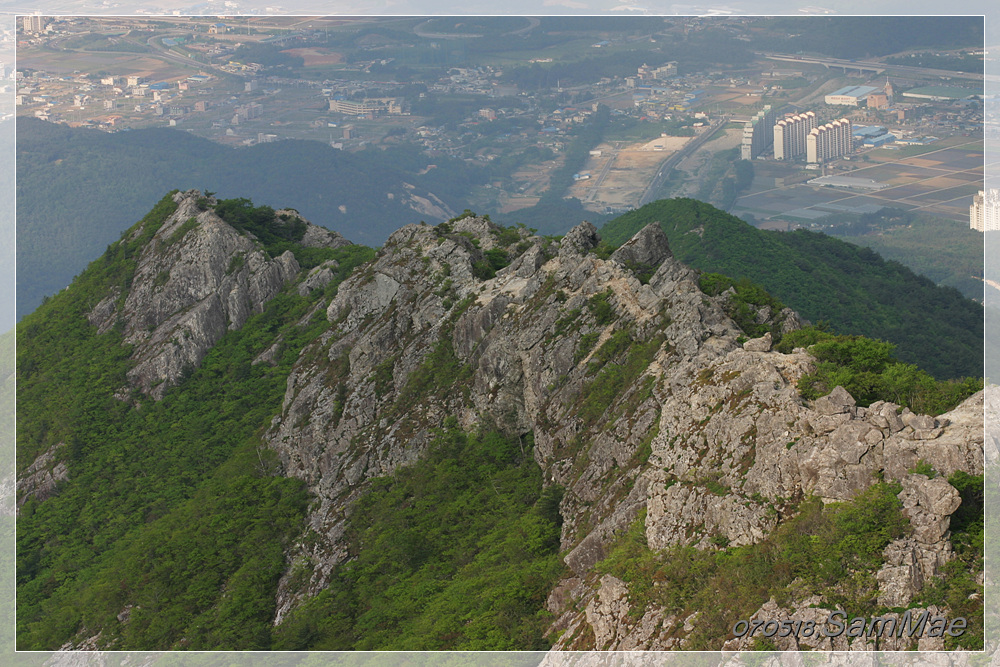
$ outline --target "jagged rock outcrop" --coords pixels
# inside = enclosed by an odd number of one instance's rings
[[[189,191],[173,195],[178,208],[159,228],[138,256],[131,288],[123,298],[117,289],[96,305],[89,315],[89,320],[103,332],[117,324],[121,326],[125,342],[134,345],[133,358],[137,364],[129,371],[128,378],[132,386],[157,399],[181,378],[185,371],[198,365],[206,353],[227,331],[240,328],[250,315],[262,312],[264,305],[298,274],[299,265],[290,251],[272,259],[253,237],[237,230],[219,218],[212,209],[199,204],[201,192]],[[307,224],[304,242],[315,247],[337,247],[347,243],[339,234]],[[141,227],[132,234],[137,238],[145,231]],[[294,211],[286,210],[278,214],[297,215]]]
[[[875,473],[916,486],[911,519],[931,527],[949,506],[948,492],[908,474],[921,459],[945,475],[959,469],[981,473],[982,429],[974,418],[981,394],[939,419],[915,415],[886,402],[862,409],[842,387],[808,405],[795,389],[799,378],[815,369],[813,357],[801,350],[786,355],[772,350],[770,336],[738,344],[741,332],[725,313],[727,294],[709,298],[698,289],[697,273],[675,261],[658,226],[647,226],[606,261],[591,252],[601,240],[589,222],[572,229],[558,244],[522,233],[519,241],[501,244],[499,230],[485,219],[468,217],[453,223],[450,231],[413,224],[396,232],[371,263],[344,282],[326,310],[331,329],[305,351],[289,379],[283,408],[266,436],[288,473],[306,480],[319,499],[309,524],[318,537],[289,554],[289,562],[308,563],[312,580],[295,590],[287,577],[280,588],[277,622],[301,599],[317,592],[345,554],[341,541],[346,509],[371,480],[419,458],[434,428],[452,416],[467,428],[486,420],[513,433],[534,432],[535,455],[549,482],[564,486],[562,544],[572,575],[551,599],[562,648],[574,648],[571,637],[591,637],[598,647],[680,647],[690,621],[673,619],[668,638],[655,614],[609,626],[607,621],[621,606],[620,587],[609,579],[593,580],[593,567],[644,509],[647,544],[655,549],[677,544],[740,546],[759,542],[808,494],[828,502],[848,500],[875,481]],[[644,369],[624,379],[611,399],[595,400],[597,386],[612,375],[604,345],[623,347],[613,363],[624,367],[632,354]],[[914,547],[922,578],[933,576],[945,558],[938,539]],[[512,261],[492,277],[482,272],[485,251],[506,250]],[[801,318],[787,310],[761,320],[795,328]],[[904,596],[905,582],[891,587]]]
[[[634,237],[618,248],[611,254],[610,259],[626,266],[630,265],[656,267],[672,255],[666,235],[658,224],[651,223],[638,232]]]
[[[271,258],[256,240],[199,206],[199,192],[178,193],[177,208],[140,252],[131,289],[109,293],[88,315],[101,331],[117,325],[134,348],[133,387],[159,398],[230,329],[236,329],[294,279],[298,293],[316,300],[309,315],[325,313],[329,328],[303,350],[287,379],[283,404],[263,438],[278,455],[283,474],[303,479],[315,497],[302,540],[287,553],[289,568],[279,584],[275,624],[329,582],[333,568],[347,557],[344,533],[350,507],[369,487],[368,482],[415,461],[424,454],[436,429],[453,420],[468,430],[487,423],[514,436],[534,435],[534,455],[547,483],[563,486],[561,545],[569,571],[547,600],[557,649],[683,649],[699,623],[697,613],[672,617],[655,604],[635,607],[626,581],[594,571],[623,533],[643,515],[646,543],[654,550],[681,544],[708,549],[761,543],[809,495],[830,503],[849,500],[879,477],[902,484],[900,497],[914,533],[887,546],[877,577],[882,604],[906,606],[952,556],[947,531],[960,496],[945,480],[952,471],[983,472],[982,393],[936,419],[882,401],[862,408],[842,386],[812,402],[802,400],[796,383],[817,364],[808,352],[778,353],[771,333],[748,340],[727,313],[733,291],[709,297],[699,289],[698,273],[676,261],[658,224],[647,226],[605,260],[596,227],[584,222],[557,241],[495,226],[488,219],[470,216],[436,227],[409,224],[395,232],[373,259],[332,290],[336,262],[323,263],[302,276],[291,252]],[[801,619],[825,612],[826,601],[805,596],[786,606],[766,603],[757,615]],[[755,320],[785,334],[803,323],[795,312],[764,307]],[[340,247],[343,238],[308,224],[303,242],[318,247]],[[285,341],[277,339],[252,363],[272,364]],[[932,466],[941,478],[911,473],[918,466]],[[828,642],[795,647],[859,649]],[[276,213],[288,220],[299,214],[288,209]]]
[[[305,296],[314,290],[323,288],[333,280],[335,271],[339,265],[335,260],[328,260],[309,271],[306,278],[298,285],[298,294]]]
[[[274,212],[277,218],[299,219],[307,225],[305,233],[299,243],[307,247],[320,248],[337,248],[351,245],[350,241],[337,232],[312,224],[297,211],[293,209],[281,209]]]
[[[41,501],[53,496],[57,491],[58,485],[69,478],[68,466],[65,461],[56,461],[57,450],[63,445],[61,443],[50,448],[38,456],[19,476],[16,483],[17,500],[16,504],[18,509],[31,498]]]

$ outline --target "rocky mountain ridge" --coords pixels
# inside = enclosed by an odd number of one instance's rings
[[[324,315],[329,327],[302,349],[287,379],[284,401],[261,438],[279,457],[281,474],[302,479],[314,497],[301,538],[287,553],[287,570],[278,585],[274,624],[280,624],[304,601],[320,592],[347,557],[345,526],[353,504],[375,480],[423,457],[437,428],[450,423],[471,431],[486,426],[534,444],[532,453],[548,484],[563,487],[561,548],[568,570],[547,600],[555,649],[660,650],[689,647],[688,637],[698,629],[698,613],[679,615],[649,603],[637,618],[628,583],[598,568],[637,520],[650,550],[689,545],[707,551],[760,544],[812,497],[829,504],[848,501],[880,480],[897,484],[911,534],[890,543],[877,577],[879,601],[887,607],[906,607],[954,555],[947,529],[961,498],[945,478],[958,471],[983,474],[982,393],[935,419],[881,400],[863,408],[841,387],[811,403],[802,399],[796,384],[816,367],[816,359],[801,347],[788,354],[773,350],[771,335],[749,340],[725,311],[731,292],[709,297],[699,288],[698,273],[675,260],[660,226],[651,224],[605,257],[596,228],[585,222],[558,240],[492,224],[487,218],[469,216],[436,226],[408,225],[394,233],[372,261],[356,270],[330,297],[320,297],[302,323]],[[157,399],[178,383],[227,330],[236,329],[288,285],[304,296],[326,287],[331,264],[304,272],[290,251],[271,258],[256,240],[219,218],[199,192],[176,193],[177,209],[143,246],[128,293],[110,292],[87,317],[101,331],[120,326],[135,363],[127,377],[134,388]],[[794,312],[762,309],[757,320],[787,334],[803,324]],[[339,236],[311,225],[302,239],[321,247],[347,243]],[[825,600],[805,594],[781,612],[797,618]],[[272,363],[278,339],[254,363]],[[26,470],[27,475],[47,474],[53,460]],[[772,599],[759,612],[771,618],[779,609]],[[726,648],[749,648],[732,637]]]
[[[290,250],[271,259],[252,234],[241,233],[219,217],[209,206],[218,202],[213,198],[203,198],[198,190],[175,193],[176,211],[155,231],[138,258],[135,274],[125,299],[118,288],[98,303],[87,318],[102,333],[117,325],[122,327],[125,342],[134,346],[132,357],[137,363],[129,372],[129,381],[142,392],[158,398],[181,378],[185,370],[198,365],[204,356],[226,331],[240,328],[251,314],[263,312],[264,305],[295,277],[301,268]],[[341,235],[308,223],[301,242],[308,247],[337,247],[349,244]],[[137,240],[148,230],[139,225],[127,240]],[[276,214],[301,219],[295,211],[281,210]]]

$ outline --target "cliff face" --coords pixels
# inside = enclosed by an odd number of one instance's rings
[[[368,481],[414,462],[426,451],[436,428],[455,423],[470,430],[485,424],[517,438],[533,434],[533,453],[547,483],[563,486],[561,545],[568,573],[547,599],[556,649],[683,649],[698,619],[634,600],[628,582],[597,569],[626,531],[641,522],[646,545],[655,551],[685,544],[703,550],[761,544],[809,498],[845,502],[880,479],[897,483],[911,534],[888,545],[877,576],[880,605],[906,607],[953,556],[947,530],[961,497],[944,478],[957,471],[983,473],[982,394],[934,419],[882,401],[863,408],[841,387],[811,403],[802,399],[795,385],[816,368],[816,359],[801,348],[788,355],[772,350],[770,334],[749,341],[726,313],[730,292],[711,297],[699,290],[698,273],[676,261],[659,226],[649,225],[608,256],[592,224],[583,223],[557,242],[471,216],[439,226],[409,225],[394,233],[372,261],[355,270],[330,299],[320,298],[303,322],[324,311],[329,327],[302,350],[288,377],[283,404],[264,431],[263,442],[278,454],[282,474],[304,480],[315,497],[300,541],[287,554],[288,567],[278,586],[275,624],[329,583],[333,569],[347,557],[345,530],[351,504],[367,491]],[[87,316],[100,331],[119,326],[132,351],[131,386],[156,399],[178,384],[228,330],[239,328],[290,283],[303,295],[328,285],[336,261],[303,272],[291,251],[271,257],[257,239],[220,219],[198,192],[177,193],[177,207],[138,253],[134,278],[126,296],[113,289]],[[49,451],[27,470],[19,486],[41,499],[66,477]],[[758,615],[799,619],[835,604],[816,595],[765,603]],[[787,333],[801,324],[797,314],[763,308],[756,318]],[[346,240],[309,224],[300,242],[311,247],[339,247]],[[278,340],[253,363],[272,362]],[[725,647],[749,648],[753,641],[734,638]],[[929,466],[942,478],[913,473]]]
[[[127,296],[122,300],[117,289],[96,305],[88,318],[102,333],[117,324],[122,327],[125,342],[135,346],[132,357],[137,363],[129,372],[130,383],[144,393],[159,398],[167,388],[176,384],[186,370],[198,365],[205,355],[227,330],[240,328],[251,314],[262,312],[265,304],[296,276],[300,267],[289,250],[272,259],[252,236],[241,233],[222,220],[207,206],[215,200],[203,200],[196,190],[173,195],[178,208],[155,232],[138,257],[135,274]],[[336,233],[309,224],[302,243],[317,247],[335,247],[348,243]],[[132,239],[141,237],[146,230],[141,226],[132,233]]]
[[[770,350],[770,336],[740,344],[741,333],[723,311],[724,295],[711,299],[698,290],[696,274],[673,259],[660,228],[650,225],[605,260],[590,252],[599,244],[595,229],[585,222],[556,244],[526,235],[506,240],[514,261],[491,277],[476,269],[490,252],[502,247],[499,230],[483,219],[465,218],[450,231],[413,225],[395,232],[374,262],[345,282],[326,312],[332,328],[303,354],[288,382],[284,406],[265,438],[280,456],[286,473],[306,480],[320,500],[309,521],[321,539],[291,556],[312,566],[312,579],[297,590],[282,582],[277,622],[298,600],[323,588],[332,567],[345,556],[341,538],[346,509],[370,478],[385,475],[421,455],[432,430],[452,415],[466,428],[485,422],[517,434],[534,433],[536,459],[549,482],[564,486],[562,548],[573,575],[549,604],[564,638],[580,636],[580,624],[590,625],[598,648],[666,648],[682,645],[683,618],[668,624],[660,613],[634,624],[617,608],[628,596],[624,582],[595,578],[593,569],[619,534],[643,512],[648,545],[655,550],[676,544],[740,546],[759,542],[806,496],[845,502],[881,477],[903,483],[902,497],[915,534],[893,546],[880,582],[885,596],[903,604],[949,559],[948,517],[957,506],[958,494],[946,481],[908,473],[922,460],[944,475],[959,470],[982,473],[981,396],[936,419],[880,402],[863,409],[842,388],[808,406],[799,396],[795,384],[816,362],[805,350],[786,355]],[[570,639],[560,639],[557,648],[579,648]],[[782,312],[787,328],[798,319]]]

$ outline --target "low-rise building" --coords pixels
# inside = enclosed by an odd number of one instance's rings
[[[861,102],[866,102],[867,98],[870,94],[878,92],[879,89],[871,86],[846,86],[824,97],[825,104],[837,105],[856,106],[861,106]]]
[[[330,111],[350,115],[399,115],[403,113],[402,105],[397,98],[367,98],[361,101],[333,99],[329,103]]]

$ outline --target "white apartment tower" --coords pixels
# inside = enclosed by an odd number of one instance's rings
[[[789,160],[806,154],[806,138],[811,131],[817,127],[817,120],[815,112],[809,111],[804,113],[790,116],[778,121],[773,128],[774,156],[776,160]]]
[[[850,119],[843,118],[815,128],[810,131],[806,138],[806,155],[808,163],[824,163],[832,159],[849,154],[853,151],[852,128]]]
[[[772,144],[775,112],[770,105],[766,105],[745,125],[741,147],[741,159],[748,160],[755,158],[763,152]]]
[[[43,33],[49,21],[49,18],[38,15],[21,16],[22,29],[26,33]]]
[[[1000,231],[1000,189],[990,189],[985,192],[981,191],[974,196],[973,203],[970,207],[970,227],[981,232],[990,231]]]

